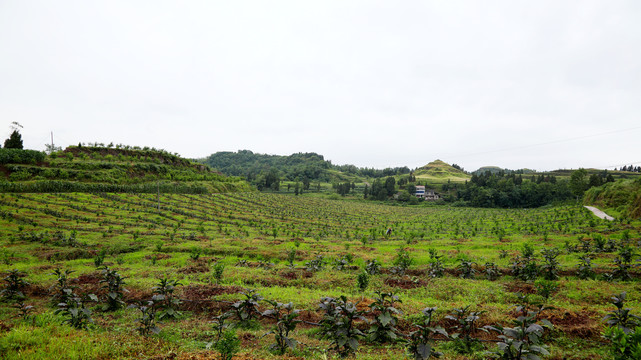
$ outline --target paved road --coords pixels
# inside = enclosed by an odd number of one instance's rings
[[[591,211],[598,217],[602,219],[607,219],[605,220],[613,221],[614,219],[613,217],[608,215],[604,212],[595,207],[589,206],[583,206],[586,208]]]

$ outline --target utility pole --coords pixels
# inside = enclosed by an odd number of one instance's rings
[[[53,137],[53,133],[51,130],[51,150],[53,153],[54,145]]]

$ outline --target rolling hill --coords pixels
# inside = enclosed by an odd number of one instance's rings
[[[62,151],[54,152],[49,155],[32,150],[0,149],[0,183],[0,191],[35,192],[47,191],[62,192],[72,191],[109,192],[177,192],[200,193],[238,191],[248,191],[251,187],[244,181],[235,177],[228,177],[212,170],[207,166],[161,150],[133,147],[71,146]]]

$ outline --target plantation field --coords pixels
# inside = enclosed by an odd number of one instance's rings
[[[601,319],[615,308],[610,297],[627,291],[626,306],[639,315],[641,294],[635,255],[640,239],[641,221],[627,219],[610,222],[598,219],[580,205],[519,210],[434,207],[407,207],[313,197],[258,193],[198,195],[192,194],[42,194],[0,194],[0,267],[4,300],[0,304],[0,357],[25,359],[62,358],[91,359],[136,358],[171,359],[214,359],[220,314],[232,313],[223,323],[233,325],[241,346],[235,359],[287,358],[310,359],[335,358],[356,348],[356,359],[409,358],[407,345],[392,338],[415,341],[422,310],[433,306],[431,327],[441,326],[452,338],[435,331],[425,343],[444,353],[443,359],[484,359],[497,350],[498,332],[475,330],[487,326],[512,326],[516,317],[546,306],[531,322],[547,326],[537,339],[554,360],[608,358],[609,342],[601,336],[607,325]],[[291,309],[266,300],[288,303],[301,312],[294,318],[300,320],[281,342],[284,355],[270,348],[279,339],[268,332],[278,328],[274,315],[283,321]],[[347,330],[352,341],[336,339],[336,323],[328,311],[337,307],[354,315],[353,327]],[[13,283],[24,298],[10,291]],[[294,351],[288,345],[298,342]]]

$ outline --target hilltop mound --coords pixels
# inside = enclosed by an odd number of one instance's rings
[[[470,179],[472,177],[460,169],[454,167],[440,160],[435,160],[417,169],[413,174],[419,179],[435,180],[440,181],[446,180],[463,182]]]
[[[63,151],[55,152],[47,156],[43,153],[27,150],[30,157],[20,157],[13,155],[10,160],[3,162],[0,168],[6,181],[1,183],[1,191],[39,192],[80,191],[128,192],[151,192],[159,190],[166,192],[179,192],[198,193],[249,190],[248,184],[237,178],[227,177],[202,164],[197,163],[162,150],[133,147],[71,146]]]

